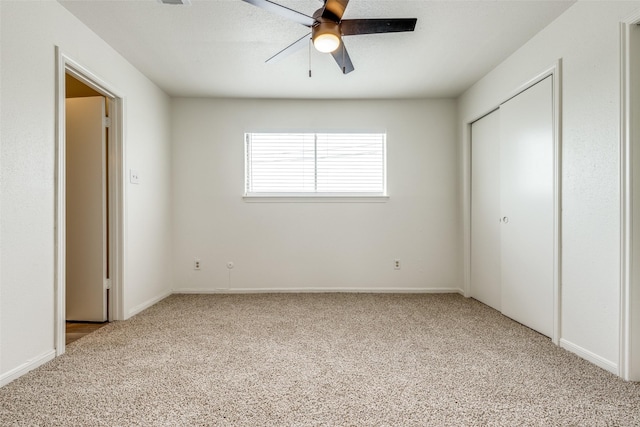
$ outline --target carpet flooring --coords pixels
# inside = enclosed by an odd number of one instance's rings
[[[112,323],[68,346],[65,354],[0,389],[0,425],[5,426],[485,426],[640,426],[640,383],[628,383],[558,347],[545,338],[479,302],[456,295],[311,294],[264,294],[260,295],[173,295],[127,321]]]

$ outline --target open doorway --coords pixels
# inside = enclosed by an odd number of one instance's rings
[[[109,218],[108,154],[109,140],[109,99],[67,72],[65,76],[65,122],[66,174],[66,225],[65,344],[70,343],[104,326],[109,320],[108,312],[110,287],[109,248],[110,244],[108,228]]]
[[[64,354],[66,344],[103,326],[107,321],[122,319],[122,251],[123,243],[122,114],[122,98],[113,92],[107,84],[57,49],[57,120],[56,191],[56,355]]]

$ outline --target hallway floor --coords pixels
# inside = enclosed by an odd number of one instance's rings
[[[108,324],[108,322],[99,323],[93,322],[66,322],[66,346],[72,342],[77,340],[82,337],[95,331]]]

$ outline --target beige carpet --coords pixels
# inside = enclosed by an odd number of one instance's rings
[[[259,295],[174,295],[130,320],[109,325],[69,345],[66,354],[0,389],[0,426],[178,426],[182,425],[265,426],[347,425],[352,426],[524,426],[640,426],[640,383],[627,383],[554,345],[546,338],[510,320],[478,302],[455,295],[290,294]]]

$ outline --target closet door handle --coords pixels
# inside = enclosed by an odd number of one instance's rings
[[[502,222],[504,223],[508,223],[509,222],[509,218],[506,216],[502,218]]]

